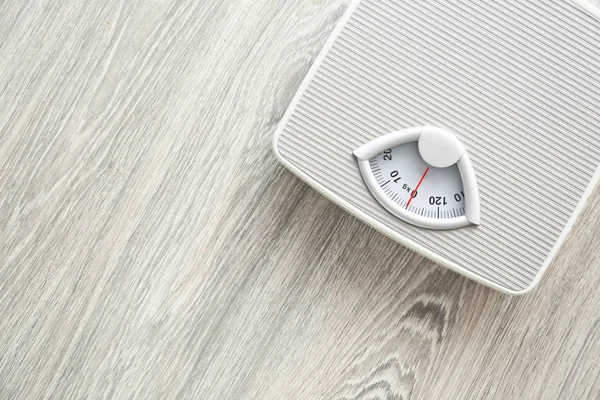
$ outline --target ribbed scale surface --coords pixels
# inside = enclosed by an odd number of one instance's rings
[[[509,290],[518,291],[530,286],[574,211],[600,162],[600,120],[597,106],[600,102],[600,27],[596,18],[577,4],[569,1],[450,1],[446,2],[422,1],[363,0],[332,47],[292,114],[279,139],[278,148],[283,157],[348,203],[365,210],[369,215],[404,236],[422,244],[430,250],[476,274]],[[352,154],[355,148],[381,135],[403,128],[421,125],[442,126],[456,133],[468,148],[476,170],[482,202],[482,223],[480,227],[449,231],[432,231],[413,227],[391,216],[374,199],[365,187]]]

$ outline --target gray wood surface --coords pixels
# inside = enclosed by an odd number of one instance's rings
[[[525,399],[599,399],[600,391],[600,192],[599,188],[545,278],[533,293],[516,299],[502,295],[441,268],[382,236],[331,204],[275,162],[269,141],[304,74],[348,5],[348,0],[234,0],[212,1],[176,0],[105,1],[0,0],[0,399],[74,398],[335,399]]]

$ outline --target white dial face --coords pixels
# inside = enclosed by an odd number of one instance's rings
[[[458,166],[455,164],[445,168],[436,168],[429,165],[423,160],[420,154],[417,142],[410,142],[386,150],[369,160],[369,164],[378,185],[389,198],[396,204],[409,212],[425,218],[440,219],[448,219],[457,218],[465,215],[465,198],[461,176]]]

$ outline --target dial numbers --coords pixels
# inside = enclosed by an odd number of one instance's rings
[[[434,168],[427,164],[420,156],[417,142],[411,142],[385,150],[369,160],[369,164],[379,186],[390,199],[403,208],[412,213],[426,218],[443,219],[457,218],[465,215],[465,197],[460,172],[456,164],[446,168]]]
[[[376,138],[354,150],[360,172],[367,187],[376,200],[390,213],[407,222],[420,227],[441,230],[462,228],[471,225],[479,225],[481,220],[479,194],[474,169],[466,149],[454,134],[442,128],[427,126],[422,126],[396,131]]]

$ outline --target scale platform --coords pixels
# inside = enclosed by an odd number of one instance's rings
[[[442,265],[490,287],[511,294],[522,294],[532,289],[553,260],[600,177],[600,11],[587,3],[573,0],[539,1],[432,1],[364,0],[353,3],[328,41],[296,95],[274,137],[274,150],[279,161],[308,184],[361,220],[400,243]]]

